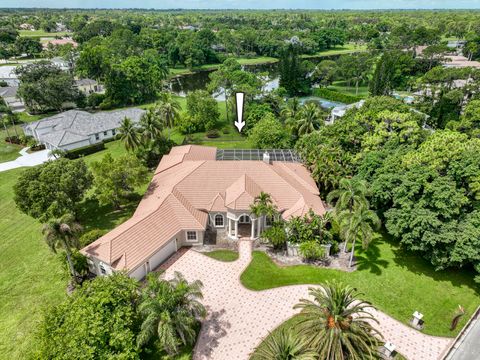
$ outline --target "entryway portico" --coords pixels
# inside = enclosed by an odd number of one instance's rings
[[[254,239],[258,238],[261,230],[261,218],[257,218],[253,215],[248,213],[242,213],[236,214],[231,212],[227,212],[227,234],[229,239],[236,240],[240,238],[249,238]]]

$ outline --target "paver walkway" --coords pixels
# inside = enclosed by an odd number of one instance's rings
[[[31,153],[27,152],[28,148],[24,148],[19,152],[21,156],[16,159],[12,161],[0,163],[0,172],[22,167],[29,167],[39,165],[53,158],[49,157],[50,150],[43,150]]]
[[[174,271],[180,272],[190,281],[198,279],[203,283],[204,304],[209,314],[202,324],[201,331],[194,352],[194,359],[226,360],[231,359],[247,359],[254,349],[266,335],[297,312],[293,307],[302,298],[308,297],[308,285],[287,286],[261,291],[251,291],[242,286],[239,277],[251,260],[252,245],[250,241],[239,241],[239,259],[234,262],[221,262],[206,256],[193,250],[189,250],[168,268],[164,274],[165,278],[171,278]],[[397,345],[397,350],[411,360],[438,360],[442,351],[450,344],[451,339],[425,335],[395,320],[382,312],[376,311],[372,314],[381,322],[376,326],[386,339]]]

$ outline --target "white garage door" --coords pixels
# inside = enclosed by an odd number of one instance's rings
[[[129,276],[138,280],[140,280],[144,278],[146,274],[145,269],[145,264],[142,264],[135,270],[129,274]]]
[[[176,252],[176,239],[174,239],[169,242],[161,249],[154,255],[150,258],[149,263],[151,271],[152,270],[156,268],[158,266],[174,253]]]

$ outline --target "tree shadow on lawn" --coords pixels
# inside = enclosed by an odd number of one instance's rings
[[[368,271],[373,274],[378,275],[382,275],[382,269],[388,268],[389,262],[381,258],[381,251],[378,245],[384,241],[377,239],[372,242],[366,250],[358,249],[355,257],[357,270],[364,271]]]
[[[85,232],[95,229],[110,230],[114,228],[132,216],[140,200],[141,196],[135,193],[135,196],[130,199],[129,203],[123,206],[118,210],[109,205],[100,205],[95,197],[90,197],[84,200],[80,205],[78,211],[78,220],[83,227]]]
[[[436,282],[448,282],[455,287],[467,286],[473,290],[478,294],[480,294],[480,286],[473,281],[475,273],[474,269],[471,267],[459,269],[452,268],[444,270],[440,270],[436,271],[433,265],[419,253],[408,250],[390,237],[387,241],[392,244],[393,260],[395,264],[415,274],[431,278]]]

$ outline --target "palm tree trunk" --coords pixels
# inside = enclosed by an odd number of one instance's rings
[[[349,266],[350,268],[352,265],[353,257],[354,253],[356,240],[356,235],[353,241],[351,253],[350,255]]]
[[[66,253],[68,265],[69,265],[71,275],[74,279],[76,283],[78,278],[75,270],[71,255],[71,252],[69,247],[65,239],[62,239],[63,245]]]
[[[357,79],[356,82],[355,86],[356,92],[355,90],[356,97],[358,94],[358,90],[359,82]]]
[[[4,124],[4,129],[5,129],[7,136],[7,140],[8,138],[10,143],[11,142],[10,138],[10,134],[9,133],[8,128],[5,121],[2,120],[3,126]]]
[[[19,138],[18,132],[16,128],[16,124],[15,123],[13,115],[11,119],[11,120],[13,127],[15,133],[17,138]]]

